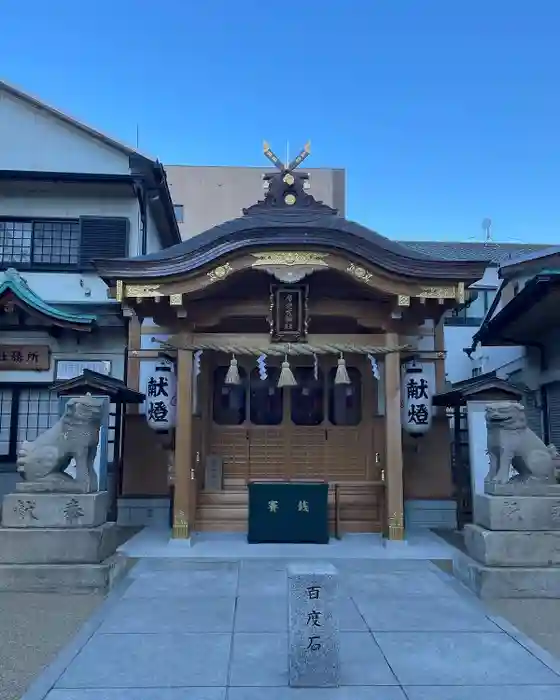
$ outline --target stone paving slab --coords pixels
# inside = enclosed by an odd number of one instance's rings
[[[328,689],[288,688],[277,687],[231,688],[227,689],[211,688],[99,690],[54,690],[48,695],[48,700],[226,700],[226,691],[228,700],[268,700],[474,700],[504,700],[558,700],[558,686],[438,686],[422,687],[407,686],[403,689],[393,686],[362,687],[353,686],[344,688]]]
[[[395,686],[348,686],[346,687],[318,689],[310,688],[293,688],[273,687],[251,688],[229,688],[228,693],[228,700],[354,700],[407,700],[403,690]]]
[[[229,682],[231,686],[258,686],[271,687],[288,685],[287,651],[287,634],[255,633],[236,633],[234,639]],[[374,639],[369,633],[340,633],[341,685],[356,686],[398,685],[397,681]]]
[[[150,599],[148,604],[143,598],[130,598],[121,600],[116,606],[111,617],[102,624],[99,633],[130,633],[139,634],[162,633],[203,633],[232,632],[235,606],[235,597],[193,598],[170,598]]]
[[[338,603],[344,620],[341,633],[341,687],[336,689],[293,689],[288,687],[287,640],[287,562],[268,562],[259,567],[259,561],[232,563],[182,561],[173,563],[154,560],[133,572],[90,636],[75,650],[42,695],[26,696],[22,700],[197,700],[413,700],[530,700],[560,700],[560,666],[515,630],[495,618],[462,586],[428,562],[378,562],[334,561],[339,570],[343,593]]]
[[[556,700],[560,697],[558,686],[512,685],[500,685],[498,686],[432,686],[428,687],[414,686],[404,686],[408,700]]]
[[[199,687],[193,688],[168,689],[164,688],[154,689],[135,689],[71,690],[54,690],[49,693],[48,700],[226,700],[226,688],[218,688]]]
[[[499,628],[480,611],[478,607],[458,597],[424,598],[417,597],[413,599],[384,599],[381,605],[379,599],[375,600],[370,596],[356,595],[353,600],[368,629],[374,632],[411,632],[415,631],[434,632],[450,631],[459,632],[501,632]]]
[[[52,690],[48,696],[48,700],[226,700],[226,688],[127,688],[126,689],[82,690]]]
[[[358,595],[367,596],[374,600],[381,598],[402,598],[407,599],[419,597],[457,597],[456,591],[451,588],[439,577],[438,573],[426,570],[412,572],[392,571],[373,573],[350,573],[346,579],[346,583],[341,583],[342,588],[347,590],[353,596]]]
[[[181,571],[142,575],[134,580],[124,595],[129,598],[187,597],[191,599],[201,597],[215,597],[236,596],[238,572],[227,572],[208,570],[195,570],[186,572]]]
[[[558,693],[560,698],[560,677],[516,642],[503,633],[439,632],[410,632],[388,633],[374,633],[375,638],[388,662],[402,685],[503,685],[558,684]]]
[[[202,686],[226,687],[231,641],[231,635],[215,633],[177,634],[164,633],[142,634],[98,634],[93,636],[62,676],[56,686],[62,688],[164,688]]]

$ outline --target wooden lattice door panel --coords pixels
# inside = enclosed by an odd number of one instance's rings
[[[286,452],[286,426],[273,427],[265,426],[252,426],[248,429],[249,447],[249,479],[254,480],[270,478],[271,479],[288,479],[286,472],[287,457]]]
[[[249,466],[249,439],[248,430],[243,426],[223,426],[213,425],[210,437],[210,454],[219,455],[223,461],[223,473],[224,485],[228,479],[241,479],[245,482],[248,478]]]
[[[324,452],[325,470],[326,478],[330,481],[358,481],[367,479],[367,452],[366,433],[362,427],[338,426],[329,426],[326,431],[326,442]]]
[[[294,479],[327,479],[325,464],[326,430],[324,426],[297,426],[291,425],[286,432],[288,462],[287,460],[288,477]]]

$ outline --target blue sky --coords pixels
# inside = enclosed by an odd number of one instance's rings
[[[263,165],[262,140],[266,138],[281,156],[288,140],[292,154],[310,138],[313,146],[309,166],[347,168],[348,216],[392,238],[482,240],[481,220],[490,216],[496,241],[557,243],[560,223],[560,0],[305,0],[299,3],[262,0],[98,0],[88,3],[75,0],[0,0],[2,35],[1,76],[93,126],[134,145],[138,122],[141,149],[168,163],[223,165]]]

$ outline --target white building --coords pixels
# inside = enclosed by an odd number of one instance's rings
[[[126,379],[125,348],[127,341],[127,319],[122,316],[120,305],[108,298],[106,286],[94,272],[91,260],[104,257],[127,257],[156,251],[180,241],[180,237],[163,167],[157,162],[92,129],[11,86],[0,81],[0,495],[12,489],[17,476],[15,466],[17,445],[24,439],[33,439],[58,418],[60,407],[56,394],[49,392],[54,381],[79,375],[85,367],[121,380]],[[121,417],[113,414],[109,434],[109,472],[121,429]]]
[[[470,288],[477,292],[476,300],[455,314],[445,318],[444,323],[446,358],[445,364],[446,380],[451,384],[496,371],[501,378],[507,379],[507,374],[517,368],[516,362],[525,354],[522,347],[484,347],[478,346],[471,352],[473,338],[490,310],[495,313],[503,307],[504,299],[497,294],[502,282],[499,276],[499,267],[520,255],[537,254],[548,247],[541,244],[526,244],[428,241],[424,242],[410,242],[402,242],[416,250],[446,260],[467,260],[488,262],[488,266],[482,279]],[[492,309],[493,302],[497,305]]]

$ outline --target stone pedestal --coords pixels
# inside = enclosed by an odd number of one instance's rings
[[[96,527],[106,522],[109,503],[109,495],[107,491],[87,494],[73,493],[30,493],[26,492],[9,494],[4,497],[2,512],[2,526],[13,528],[73,528]]]
[[[337,618],[338,577],[336,569],[332,565],[315,563],[307,564],[298,564],[288,566],[289,610],[289,641],[288,658],[290,687],[335,687],[339,685],[339,622]]]
[[[124,570],[124,558],[114,555],[119,543],[119,529],[116,524],[107,522],[109,496],[107,492],[86,493],[47,493],[39,491],[19,491],[4,496],[2,507],[2,526],[0,530],[0,590],[35,591],[63,590],[67,592],[78,592],[86,590],[103,590],[110,586]]]
[[[560,530],[560,496],[536,495],[507,496],[484,494],[475,496],[474,507],[474,519],[476,523],[490,530],[513,531],[547,531]]]
[[[474,507],[474,524],[465,525],[464,538],[467,554],[460,553],[454,560],[454,574],[481,598],[560,598],[560,486],[555,484],[510,484],[486,484],[484,494],[476,496]]]

